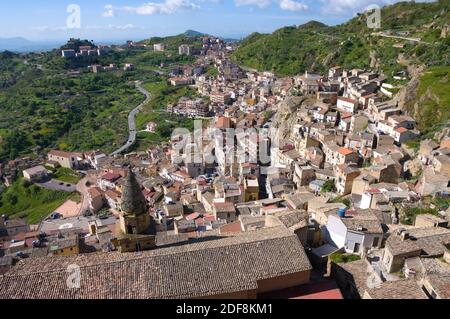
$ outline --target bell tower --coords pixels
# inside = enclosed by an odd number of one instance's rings
[[[132,169],[129,165],[127,175],[125,178],[125,182],[122,188],[122,198],[120,218],[119,224],[121,232],[125,235],[136,235],[145,233],[149,227],[151,222],[151,218],[148,212],[147,204],[141,188]]]

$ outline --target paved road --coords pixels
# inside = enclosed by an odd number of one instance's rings
[[[122,153],[128,149],[135,143],[136,139],[137,132],[136,131],[136,124],[135,119],[137,114],[141,111],[143,106],[149,101],[151,97],[150,93],[143,88],[142,87],[140,82],[137,82],[136,85],[137,90],[141,92],[146,98],[147,99],[130,112],[128,117],[129,135],[128,141],[121,147],[117,150],[110,154],[110,156],[114,156]]]
[[[64,182],[59,181],[54,179],[51,180],[44,183],[36,183],[36,185],[37,185],[44,188],[57,191],[74,192],[76,191],[76,186],[72,184]]]
[[[40,224],[39,231],[48,232],[66,229],[74,229],[79,228],[84,230],[88,230],[89,226],[89,222],[97,219],[94,217],[87,217],[80,216],[76,217],[72,217],[63,219],[49,220],[45,220]],[[113,216],[106,219],[100,221],[102,225],[111,225],[116,223],[117,219]]]
[[[76,186],[77,191],[81,194],[81,204],[79,209],[77,215],[82,215],[89,207],[90,206],[88,193],[87,193],[89,188],[85,185],[89,180],[89,179],[88,175],[86,177],[79,181],[79,182]]]
[[[375,32],[377,33],[372,33],[372,35],[375,35],[387,38],[399,39],[401,40],[410,41],[422,44],[429,45],[433,45],[427,42],[421,41],[421,39],[417,38],[403,37],[401,36],[389,35],[382,32]]]

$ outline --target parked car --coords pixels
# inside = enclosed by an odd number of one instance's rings
[[[25,258],[25,254],[24,253],[20,251],[21,252],[17,252],[15,255],[16,257],[21,258]]]
[[[63,216],[59,213],[55,212],[51,214],[50,219],[57,220],[55,219],[59,219]]]
[[[85,210],[83,214],[84,217],[88,217],[93,216],[93,215],[92,211],[88,210]]]
[[[32,246],[36,248],[37,247],[41,247],[42,242],[40,240],[36,240],[32,242]]]

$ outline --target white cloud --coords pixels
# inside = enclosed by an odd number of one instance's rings
[[[116,25],[116,29],[122,30],[133,29],[136,27],[132,24],[125,24],[127,25],[117,26]]]
[[[114,7],[112,5],[108,4],[109,5],[105,5],[105,12],[101,15],[106,18],[114,17],[115,15]]]
[[[292,11],[296,11],[307,10],[308,8],[308,6],[306,4],[298,2],[291,0],[281,0],[280,3],[280,8],[283,10]]]
[[[272,0],[234,0],[235,3],[237,7],[244,6],[255,6],[261,8],[265,8],[269,6],[272,2]]]
[[[288,11],[295,11],[306,10],[309,8],[306,4],[292,0],[234,0],[236,6],[240,7],[241,6],[246,6],[257,7],[261,9],[269,7],[270,5],[274,3],[278,3],[280,8],[283,10]]]
[[[381,7],[387,5],[393,4],[402,1],[406,0],[319,0],[324,4],[321,9],[322,13],[329,14],[347,14],[351,13],[355,14],[355,13],[364,11],[368,6],[373,5],[377,5]],[[423,0],[417,2],[431,2],[435,0]]]
[[[139,6],[132,6],[114,7],[110,5],[105,6],[105,12],[101,15],[104,17],[112,17],[116,15],[116,11],[123,11],[133,13],[140,15],[170,14],[174,14],[183,10],[191,10],[200,8],[201,7],[191,0],[166,0],[163,2],[156,3],[154,2],[149,2]]]

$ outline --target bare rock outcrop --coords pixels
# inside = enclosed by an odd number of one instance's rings
[[[398,58],[398,63],[406,66],[411,79],[407,85],[400,89],[398,93],[394,98],[394,100],[403,111],[411,116],[415,117],[418,111],[417,94],[417,90],[419,86],[420,82],[420,78],[425,68],[423,65],[417,65],[411,62],[401,53]]]
[[[274,117],[272,127],[276,129],[275,138],[281,141],[287,139],[290,135],[294,125],[298,123],[298,119],[297,112],[300,106],[309,103],[313,103],[311,100],[305,97],[289,96],[283,101],[278,104],[278,109],[276,114]]]

